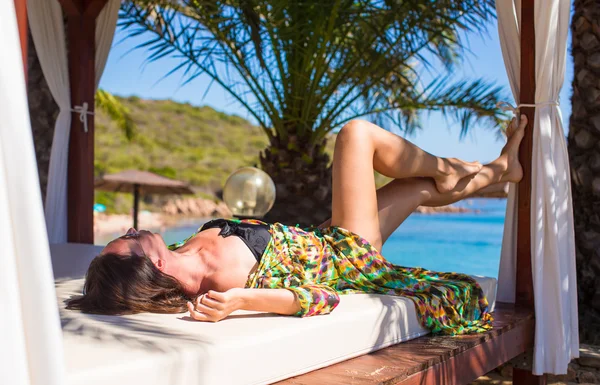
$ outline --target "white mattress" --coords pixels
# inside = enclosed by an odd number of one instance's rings
[[[80,260],[91,259],[99,250],[87,245],[63,245],[52,247],[55,271],[58,278],[56,286],[63,330],[68,383],[92,385],[117,384],[172,385],[209,384],[268,384],[427,334],[417,321],[415,307],[409,299],[383,295],[358,294],[341,296],[340,305],[329,315],[304,318],[289,317],[242,311],[235,312],[229,318],[217,323],[204,323],[192,321],[185,315],[140,314],[129,316],[106,316],[90,315],[64,309],[63,301],[72,295],[81,293],[83,279],[69,279],[81,274],[78,270],[84,263]],[[492,306],[495,300],[496,280],[492,278],[476,277],[483,288]],[[67,263],[78,254],[77,263]]]

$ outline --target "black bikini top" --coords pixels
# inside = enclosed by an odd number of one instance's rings
[[[219,235],[225,238],[232,235],[239,237],[249,248],[259,263],[271,238],[271,235],[269,231],[269,226],[265,224],[240,222],[223,219],[216,219],[208,222],[203,225],[200,231],[202,231],[213,228],[221,228]]]

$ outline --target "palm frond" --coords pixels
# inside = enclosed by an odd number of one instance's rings
[[[493,126],[503,119],[493,107],[501,92],[500,88],[482,80],[450,82],[450,74],[469,48],[465,36],[470,33],[485,33],[489,21],[494,18],[494,0],[297,0],[125,0],[121,7],[120,24],[132,36],[141,36],[146,39],[137,47],[148,52],[147,61],[157,61],[168,55],[182,61],[168,73],[183,72],[185,84],[204,74],[222,87],[252,115],[270,138],[285,142],[290,135],[308,140],[321,140],[330,131],[354,116],[369,116],[396,125],[409,132],[420,128],[420,111],[438,111],[461,123],[461,138],[477,120]],[[443,69],[438,80],[424,85],[415,63],[429,71]]]

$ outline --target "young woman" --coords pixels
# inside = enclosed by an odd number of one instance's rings
[[[103,314],[128,314],[142,312],[175,313],[187,311],[194,320],[217,322],[238,309],[271,312],[284,315],[308,316],[330,313],[339,303],[339,294],[356,293],[375,293],[407,296],[414,301],[421,323],[434,332],[457,334],[487,330],[492,326],[483,291],[471,277],[454,273],[437,273],[418,268],[401,267],[390,263],[378,252],[389,236],[419,205],[440,206],[456,202],[491,184],[520,181],[523,172],[518,161],[518,150],[527,120],[523,115],[518,127],[514,119],[507,131],[508,141],[498,158],[487,165],[435,157],[402,138],[365,121],[352,121],[339,132],[334,152],[332,218],[317,228],[305,229],[256,221],[214,220],[184,241],[168,247],[158,234],[130,229],[125,235],[110,242],[92,262],[87,273],[83,296],[69,300],[68,308]],[[373,169],[395,180],[376,191]]]

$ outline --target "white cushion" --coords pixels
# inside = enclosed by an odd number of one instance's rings
[[[418,324],[414,305],[409,299],[384,295],[359,294],[342,296],[339,305],[330,315],[300,318],[242,311],[234,312],[229,318],[217,323],[194,322],[184,314],[140,314],[128,316],[100,316],[65,310],[63,301],[72,295],[81,294],[83,279],[57,281],[57,290],[63,330],[68,379],[69,384],[103,385],[110,384],[178,385],[201,384],[267,384],[307,372],[427,334],[426,330]],[[476,277],[486,293],[490,304],[494,304],[496,279]]]
[[[55,279],[78,278],[84,277],[88,267],[93,258],[99,254],[104,247],[87,244],[67,243],[64,244],[51,244],[50,249],[52,262],[52,266]]]

